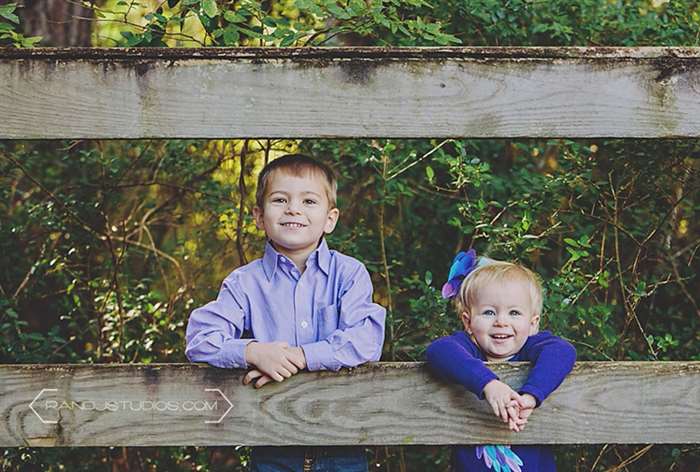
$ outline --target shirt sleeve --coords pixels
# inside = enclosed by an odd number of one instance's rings
[[[519,390],[521,394],[526,393],[530,394],[536,399],[537,407],[558,387],[573,368],[576,358],[575,348],[568,342],[546,331],[544,331],[529,337],[521,352],[521,359],[530,361],[533,365],[525,383]]]
[[[369,274],[364,265],[359,264],[349,278],[338,301],[339,307],[339,321],[338,328],[325,339],[301,346],[305,355],[308,369],[312,371],[321,370],[331,370],[336,371],[343,367],[353,367],[369,361],[376,361],[380,359],[384,337],[386,310],[381,306],[372,302],[373,289]]]
[[[484,397],[483,389],[491,380],[498,379],[496,374],[488,368],[480,357],[478,348],[464,332],[458,332],[452,335],[440,338],[432,342],[427,348],[426,355],[429,369],[439,377],[450,382],[459,383],[482,400]]]
[[[245,297],[234,278],[229,277],[223,282],[216,300],[196,309],[191,313],[186,330],[186,338],[187,344],[185,353],[188,359],[193,362],[205,362],[216,367],[227,368],[248,368],[245,359],[245,346],[255,339],[240,339],[249,319],[245,309],[247,305]]]

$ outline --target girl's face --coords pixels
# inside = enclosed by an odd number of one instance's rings
[[[474,306],[469,306],[467,311],[463,312],[461,316],[465,329],[480,348],[485,355],[488,361],[506,361],[521,350],[529,336],[537,333],[539,317],[532,314],[534,310],[527,283],[519,280],[505,280],[481,288],[478,292]]]

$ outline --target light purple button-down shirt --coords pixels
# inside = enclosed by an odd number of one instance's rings
[[[368,361],[380,360],[384,337],[385,309],[372,301],[372,283],[365,267],[359,260],[328,249],[325,239],[309,257],[304,272],[300,273],[292,261],[276,251],[268,241],[263,257],[233,271],[223,282],[217,299],[193,311],[190,316],[186,333],[187,344],[186,355],[190,361],[207,363],[222,368],[247,368],[244,353],[246,345],[253,340],[264,342],[283,341],[303,349],[309,370],[337,370],[343,367],[352,367]]]

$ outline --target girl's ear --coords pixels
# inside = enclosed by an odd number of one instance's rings
[[[469,312],[467,311],[463,311],[460,317],[466,332],[471,335],[472,333],[470,325],[471,320],[471,316]]]
[[[540,315],[533,315],[530,321],[530,330],[529,335],[534,335],[538,333],[539,331],[539,325]]]

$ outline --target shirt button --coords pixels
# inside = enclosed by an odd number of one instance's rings
[[[307,328],[308,324],[305,320],[301,322],[301,327],[303,328]]]

